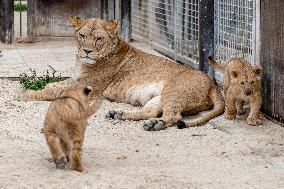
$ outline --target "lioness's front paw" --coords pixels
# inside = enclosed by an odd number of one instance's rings
[[[108,120],[110,118],[113,119],[124,120],[123,116],[123,112],[119,111],[112,110],[108,112],[105,116]]]
[[[234,114],[230,114],[226,111],[224,114],[224,117],[227,119],[232,120],[236,118],[236,115]]]
[[[160,120],[152,119],[154,120],[148,120],[143,126],[144,130],[149,131],[158,131],[164,129],[164,125],[165,125],[164,121]]]
[[[60,169],[64,169],[67,163],[67,161],[65,157],[61,157],[61,158],[54,161],[55,165],[56,163],[56,168]]]
[[[248,124],[254,126],[261,125],[262,124],[262,120],[258,119],[248,118],[247,119]]]

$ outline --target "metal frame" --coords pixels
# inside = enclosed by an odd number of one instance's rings
[[[208,65],[207,56],[210,54],[222,62],[236,56],[243,57],[249,61],[252,65],[259,64],[259,14],[260,0],[177,0],[173,1],[167,0],[147,0],[143,1],[133,0],[131,2],[132,11],[131,15],[132,23],[132,38],[136,40],[146,42],[150,44],[159,51],[178,61],[189,64],[206,72],[213,76],[214,74]],[[218,80],[222,80],[222,74],[219,71],[215,76]],[[212,35],[214,32],[214,42]],[[214,17],[214,25],[212,22]],[[214,7],[214,10],[209,8]]]

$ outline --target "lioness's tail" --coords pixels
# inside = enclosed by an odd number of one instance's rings
[[[209,111],[210,112],[205,113],[200,117],[197,119],[185,125],[188,127],[191,127],[198,126],[202,125],[208,122],[209,120],[214,118],[220,115],[224,112],[225,104],[220,92],[219,91],[217,86],[216,86],[211,90],[210,95],[211,100],[214,104],[214,106],[213,110]]]
[[[209,62],[215,69],[219,69],[224,70],[226,66],[226,64],[222,64],[218,62],[211,56],[208,57]]]

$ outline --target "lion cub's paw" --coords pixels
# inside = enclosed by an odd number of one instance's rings
[[[107,119],[111,119],[124,120],[123,117],[123,112],[121,111],[112,110],[108,112],[105,116]]]
[[[164,125],[165,125],[164,121],[160,120],[152,119],[154,120],[150,120],[146,121],[146,122],[143,126],[144,130],[149,131],[158,131],[164,129]]]
[[[75,166],[74,165],[73,169],[79,172],[83,172],[85,170],[84,167],[85,166],[79,165]]]
[[[236,118],[236,115],[233,114],[229,114],[227,111],[224,113],[224,117],[227,119],[232,120]]]
[[[262,120],[258,119],[248,118],[247,120],[248,124],[253,126],[262,125]]]
[[[67,164],[67,161],[65,157],[61,157],[61,158],[54,161],[55,165],[56,163],[56,168],[60,169],[64,169]]]

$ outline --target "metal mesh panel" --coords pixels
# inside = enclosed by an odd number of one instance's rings
[[[147,41],[155,48],[160,51],[177,60],[187,63],[198,63],[198,0],[174,0],[176,1],[168,0],[132,0],[132,10],[131,14],[132,24],[132,38],[141,41]]]
[[[198,1],[200,0],[177,0],[176,3],[176,37],[176,54],[183,57],[192,59],[194,62],[198,62]]]
[[[154,44],[163,48],[166,50],[173,52],[174,48],[175,39],[174,36],[174,6],[173,1],[169,0],[150,0],[150,37],[152,44]]]
[[[131,12],[132,32],[132,38],[139,41],[148,41],[149,39],[149,1],[147,0],[132,0],[131,3]]]
[[[231,58],[236,56],[245,58],[247,60],[252,64],[256,64],[257,60],[256,35],[256,0],[215,0],[215,25],[214,23],[215,31],[215,57],[223,62]]]

